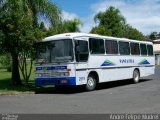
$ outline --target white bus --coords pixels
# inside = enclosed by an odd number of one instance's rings
[[[148,76],[149,75],[154,74],[155,64],[155,60],[153,52],[153,45],[151,42],[147,42],[127,39],[125,38],[120,38],[104,36],[94,34],[76,33],[64,33],[66,34],[61,34],[48,37],[42,40],[42,42],[37,43],[36,47],[37,51],[36,64],[36,71],[35,84],[38,86],[54,85],[55,86],[70,86],[85,85],[86,90],[90,91],[95,89],[98,83],[128,79],[132,79],[135,83],[139,82],[140,77]]]

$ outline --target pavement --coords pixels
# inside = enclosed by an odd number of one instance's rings
[[[109,82],[104,84],[100,84],[97,90],[90,92],[86,92],[80,88],[66,88],[61,90],[57,90],[53,89],[53,91],[43,91],[35,94],[19,95],[0,95],[0,113],[26,114],[40,114],[44,113],[49,114],[60,114],[58,113],[65,114],[95,114],[118,113],[160,113],[160,67],[157,67],[155,71],[155,75],[149,76],[141,79],[141,82],[137,84],[133,84],[128,80],[119,81],[113,82]]]

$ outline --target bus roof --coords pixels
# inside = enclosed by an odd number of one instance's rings
[[[141,43],[154,44],[152,42],[144,41],[135,40],[124,38],[120,38],[108,36],[104,36],[96,34],[81,33],[62,33],[64,34],[59,34],[47,37],[41,41],[44,41],[42,42],[49,41],[50,41],[62,39],[71,39],[81,37],[96,38],[108,39],[115,40],[127,41],[128,43],[128,41],[131,42],[137,42]]]

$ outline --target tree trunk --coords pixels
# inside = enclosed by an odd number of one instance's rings
[[[16,52],[12,51],[11,56],[12,54],[12,81],[13,85],[22,85],[22,83],[20,79],[19,69],[18,64],[18,54]]]

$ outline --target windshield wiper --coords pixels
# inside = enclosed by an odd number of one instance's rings
[[[69,62],[73,59],[72,58],[71,56],[68,56],[64,57],[56,57],[55,60],[57,62]]]

